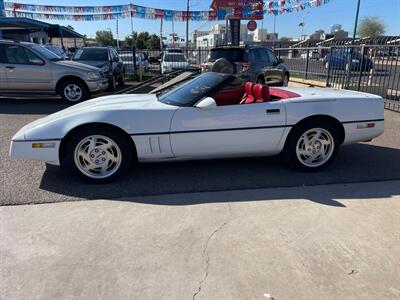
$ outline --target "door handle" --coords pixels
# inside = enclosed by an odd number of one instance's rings
[[[14,66],[7,66],[4,68],[11,70],[15,68]]]
[[[266,112],[266,114],[280,114],[280,109],[267,109]]]

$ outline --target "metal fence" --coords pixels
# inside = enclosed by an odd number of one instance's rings
[[[120,49],[118,53],[124,64],[125,77],[130,78],[137,78],[142,77],[141,79],[148,77],[152,77],[172,72],[178,70],[185,70],[200,71],[202,63],[206,61],[209,51],[208,49],[170,49],[162,51],[160,50],[140,50],[133,48],[130,49]]]
[[[308,47],[286,48],[276,48],[275,51],[278,57],[284,59],[285,63],[290,71],[290,75],[293,80],[300,79],[307,83],[329,87],[348,89],[376,94],[390,100],[400,100],[400,45],[396,44],[383,45],[345,45],[326,47]]]
[[[303,43],[301,47],[279,48],[274,49],[277,56],[283,59],[289,71],[292,80],[301,80],[315,85],[360,91],[376,94],[393,101],[400,101],[400,37],[391,37],[386,39],[360,40],[353,45],[350,41],[335,42],[328,46],[322,45],[310,47],[305,47]],[[133,48],[119,50],[119,55],[124,63],[125,77],[142,80],[181,69],[199,71],[206,60],[210,50],[206,48],[196,49],[168,49],[163,51],[157,50],[137,50]],[[374,42],[378,44],[363,44],[360,42]]]

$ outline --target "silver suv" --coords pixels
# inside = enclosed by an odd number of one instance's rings
[[[89,98],[91,94],[103,91],[108,88],[108,80],[104,76],[100,74],[100,69],[87,65],[71,61],[64,60],[52,52],[37,44],[0,40],[0,95],[10,94],[11,95],[59,95],[66,101],[72,103],[80,102]]]

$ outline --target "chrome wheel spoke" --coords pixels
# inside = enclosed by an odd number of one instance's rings
[[[296,150],[297,157],[300,162],[304,165],[308,167],[318,167],[322,165],[328,161],[332,155],[334,150],[334,140],[330,132],[322,128],[314,128],[307,131],[301,135],[297,143]]]
[[[109,177],[118,170],[122,162],[121,155],[121,151],[117,143],[116,143],[111,139],[105,136],[97,135],[89,136],[80,141],[75,149],[74,160],[77,167],[83,174],[89,177],[100,179]]]

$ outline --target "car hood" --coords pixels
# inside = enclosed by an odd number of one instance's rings
[[[168,131],[171,119],[173,114],[178,107],[162,103],[157,100],[157,96],[153,94],[135,94],[131,95],[116,95],[97,98],[75,105],[30,123],[17,132],[12,140],[60,139],[62,138],[72,129],[83,124],[96,123],[101,123],[110,124],[119,127],[130,134],[152,132],[163,132]]]
[[[92,66],[100,68],[101,67],[109,63],[108,61],[96,61],[84,60],[80,60],[79,63]]]
[[[94,71],[98,72],[100,70],[96,67],[92,66],[78,62],[67,60],[62,60],[54,62],[54,64],[67,67],[76,68],[87,71]]]

